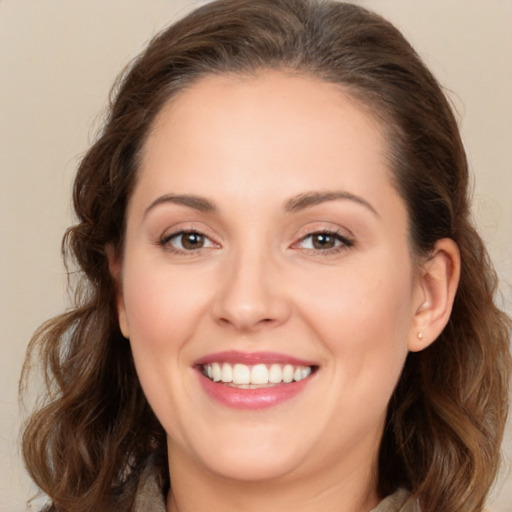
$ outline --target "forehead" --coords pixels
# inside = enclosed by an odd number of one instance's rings
[[[229,122],[243,117],[254,124],[267,121],[270,117],[275,119],[277,115],[287,115],[291,118],[301,116],[310,123],[316,121],[326,123],[325,112],[331,112],[333,118],[338,113],[357,113],[360,118],[356,124],[351,118],[353,129],[364,122],[373,132],[378,139],[384,132],[377,116],[373,116],[373,105],[366,105],[361,93],[352,93],[348,86],[323,80],[308,74],[283,70],[268,70],[264,69],[250,74],[231,73],[206,75],[194,81],[171,97],[158,114],[152,126],[152,133],[159,130],[163,123],[168,123],[171,116],[176,118],[185,116],[196,122],[189,114],[201,114],[201,121],[213,120]],[[286,125],[287,132],[293,129],[292,125]]]
[[[263,71],[255,75],[215,75],[203,77],[171,99],[157,116],[143,150],[141,170],[143,174],[155,166],[157,160],[167,159],[167,168],[179,173],[181,167],[176,161],[189,164],[188,172],[195,169],[197,163],[208,160],[211,173],[219,173],[222,168],[253,166],[255,172],[262,173],[266,170],[282,171],[287,167],[295,165],[297,169],[309,160],[316,170],[341,158],[351,159],[354,166],[387,167],[386,146],[381,125],[340,86],[308,76],[274,71]]]
[[[202,78],[170,100],[157,117],[143,150],[137,191],[149,201],[156,195],[166,193],[193,193],[207,196],[214,194],[235,201],[282,200],[305,191],[339,189],[377,201],[386,201],[388,195],[382,192],[391,185],[382,128],[377,121],[338,85],[307,76],[274,71],[266,71],[250,76],[228,75],[213,75]]]
[[[209,76],[201,79],[172,99],[159,114],[144,147],[138,178],[127,212],[128,227],[141,224],[149,207],[163,197],[172,195],[199,198],[214,206],[211,210],[220,222],[235,226],[263,226],[268,230],[288,214],[285,206],[294,198],[310,194],[335,193],[359,198],[370,205],[382,222],[382,231],[395,231],[401,239],[408,231],[408,217],[405,204],[395,188],[387,158],[386,145],[380,124],[338,86],[306,76],[296,76],[275,72],[267,72],[251,77]]]

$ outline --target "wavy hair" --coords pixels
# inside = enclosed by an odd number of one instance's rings
[[[158,35],[122,75],[113,89],[108,114],[102,131],[81,162],[74,186],[74,208],[79,222],[65,233],[62,252],[79,270],[74,308],[42,325],[30,343],[21,382],[21,392],[33,362],[41,363],[46,385],[43,399],[30,417],[23,435],[23,456],[31,476],[52,501],[47,510],[80,512],[130,509],[143,462],[151,455],[158,457],[167,486],[165,433],[146,401],[138,381],[129,345],[119,332],[115,304],[116,286],[109,270],[106,247],[122,252],[126,205],[136,184],[140,153],[157,114],[179,92],[207,74],[249,74],[265,69],[286,69],[342,85],[343,89],[379,121],[387,140],[387,154],[396,187],[407,206],[410,222],[410,241],[413,255],[428,255],[439,238],[450,237],[459,245],[462,261],[460,283],[449,323],[435,343],[422,352],[410,354],[390,403],[380,454],[377,481],[382,498],[403,486],[419,498],[423,512],[480,512],[500,464],[500,445],[506,419],[511,361],[509,349],[510,321],[493,303],[497,280],[483,243],[470,221],[467,160],[454,116],[440,86],[399,31],[381,17],[353,4],[311,0],[220,0],[199,8]]]

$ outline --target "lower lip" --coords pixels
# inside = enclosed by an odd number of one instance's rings
[[[214,382],[207,378],[202,373],[198,372],[201,384],[206,393],[214,400],[226,406],[237,409],[250,409],[255,410],[269,408],[275,406],[291,399],[301,393],[310,381],[310,377],[297,382],[279,384],[269,387],[250,389],[244,389],[233,387],[221,382]]]

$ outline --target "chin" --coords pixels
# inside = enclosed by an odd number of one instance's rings
[[[288,474],[297,470],[303,462],[306,456],[304,452],[305,444],[300,438],[291,439],[288,431],[284,437],[282,432],[267,432],[265,436],[252,431],[246,424],[238,434],[230,429],[212,438],[206,438],[197,439],[197,444],[192,441],[188,446],[189,456],[192,449],[194,459],[201,461],[201,465],[209,472],[224,478],[239,481],[254,482],[280,479]]]
[[[281,452],[278,459],[274,457],[254,457],[241,455],[237,457],[229,456],[223,457],[220,455],[214,463],[209,466],[210,471],[218,475],[227,479],[246,482],[260,482],[272,480],[273,481],[280,480],[298,468],[299,464],[295,457],[284,457]]]

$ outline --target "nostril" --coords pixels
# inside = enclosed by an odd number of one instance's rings
[[[286,299],[278,294],[268,294],[259,293],[257,287],[252,286],[250,291],[248,286],[237,286],[219,294],[212,305],[211,312],[217,323],[225,327],[230,326],[241,331],[249,331],[261,328],[270,328],[278,325],[286,321],[289,315],[289,307]]]

